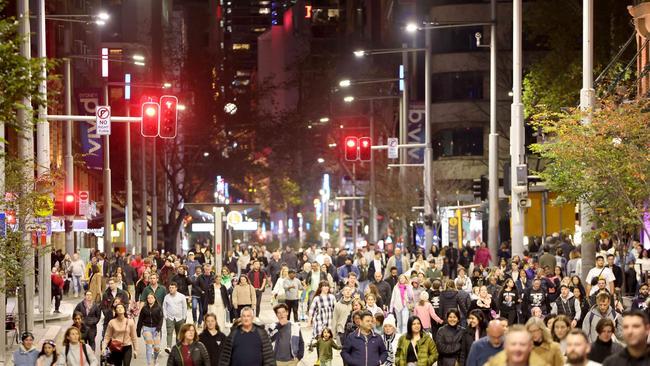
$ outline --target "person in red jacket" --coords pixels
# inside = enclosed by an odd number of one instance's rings
[[[63,294],[63,290],[65,282],[64,279],[64,270],[59,271],[57,268],[53,268],[51,275],[51,282],[52,290],[51,288],[52,295],[55,300],[55,308],[54,313],[60,313],[59,309],[60,307]]]
[[[487,268],[489,267],[489,263],[492,259],[491,255],[488,248],[487,247],[485,242],[480,242],[474,256],[474,263],[476,267],[483,266],[483,268]]]

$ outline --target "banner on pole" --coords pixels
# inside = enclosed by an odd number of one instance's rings
[[[96,126],[95,122],[88,122],[86,123],[79,123],[79,128],[83,155],[88,169],[103,170],[103,150],[101,142],[101,136],[97,134]],[[90,115],[94,116],[96,108],[99,104],[100,98],[100,91],[96,89],[79,90],[76,95],[77,99],[78,115]]]

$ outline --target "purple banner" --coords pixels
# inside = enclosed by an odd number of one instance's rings
[[[81,141],[82,151],[88,169],[99,170],[103,170],[103,152],[101,140],[101,136],[97,135],[96,130],[95,122],[80,122],[79,129]],[[78,111],[80,115],[95,115],[95,107],[99,105],[100,97],[100,90],[96,89],[85,89],[77,92],[77,101]]]

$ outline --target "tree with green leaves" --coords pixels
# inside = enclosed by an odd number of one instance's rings
[[[547,113],[534,116],[533,123],[545,134],[545,141],[531,146],[532,151],[546,161],[546,165],[539,173],[550,190],[559,193],[555,203],[582,202],[590,207],[591,215],[590,220],[594,225],[594,229],[583,243],[609,237],[619,248],[619,254],[623,255],[643,229],[643,217],[650,207],[650,115],[650,104],[646,99],[624,103],[604,101],[598,110],[593,111],[590,123],[581,123],[585,115],[575,108],[565,113]]]
[[[25,161],[18,158],[15,153],[22,137],[32,132],[35,121],[35,111],[32,105],[39,105],[42,101],[38,94],[38,86],[42,80],[40,71],[41,59],[27,59],[20,54],[20,47],[25,44],[25,37],[20,34],[18,21],[14,18],[0,16],[0,128],[7,130],[9,138],[2,138],[0,141],[3,145],[0,154],[2,162],[0,197],[0,210],[4,211],[15,212],[17,221],[16,225],[6,225],[6,234],[0,237],[0,270],[5,281],[0,291],[7,293],[11,289],[21,284],[27,271],[33,271],[33,266],[24,264],[32,262],[31,251],[26,250],[26,230],[29,223],[34,223],[36,205],[37,199],[45,195],[51,195],[54,181],[52,172],[38,182],[34,180],[33,171],[27,171],[24,166],[33,166],[33,161]],[[0,0],[0,15],[5,6],[4,2]],[[18,111],[27,117],[26,119],[18,118]],[[4,192],[12,192],[7,196]],[[48,62],[48,67],[53,66]]]

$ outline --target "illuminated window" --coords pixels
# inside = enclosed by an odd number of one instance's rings
[[[234,43],[232,47],[233,50],[249,50],[250,48],[250,44],[246,43]]]

